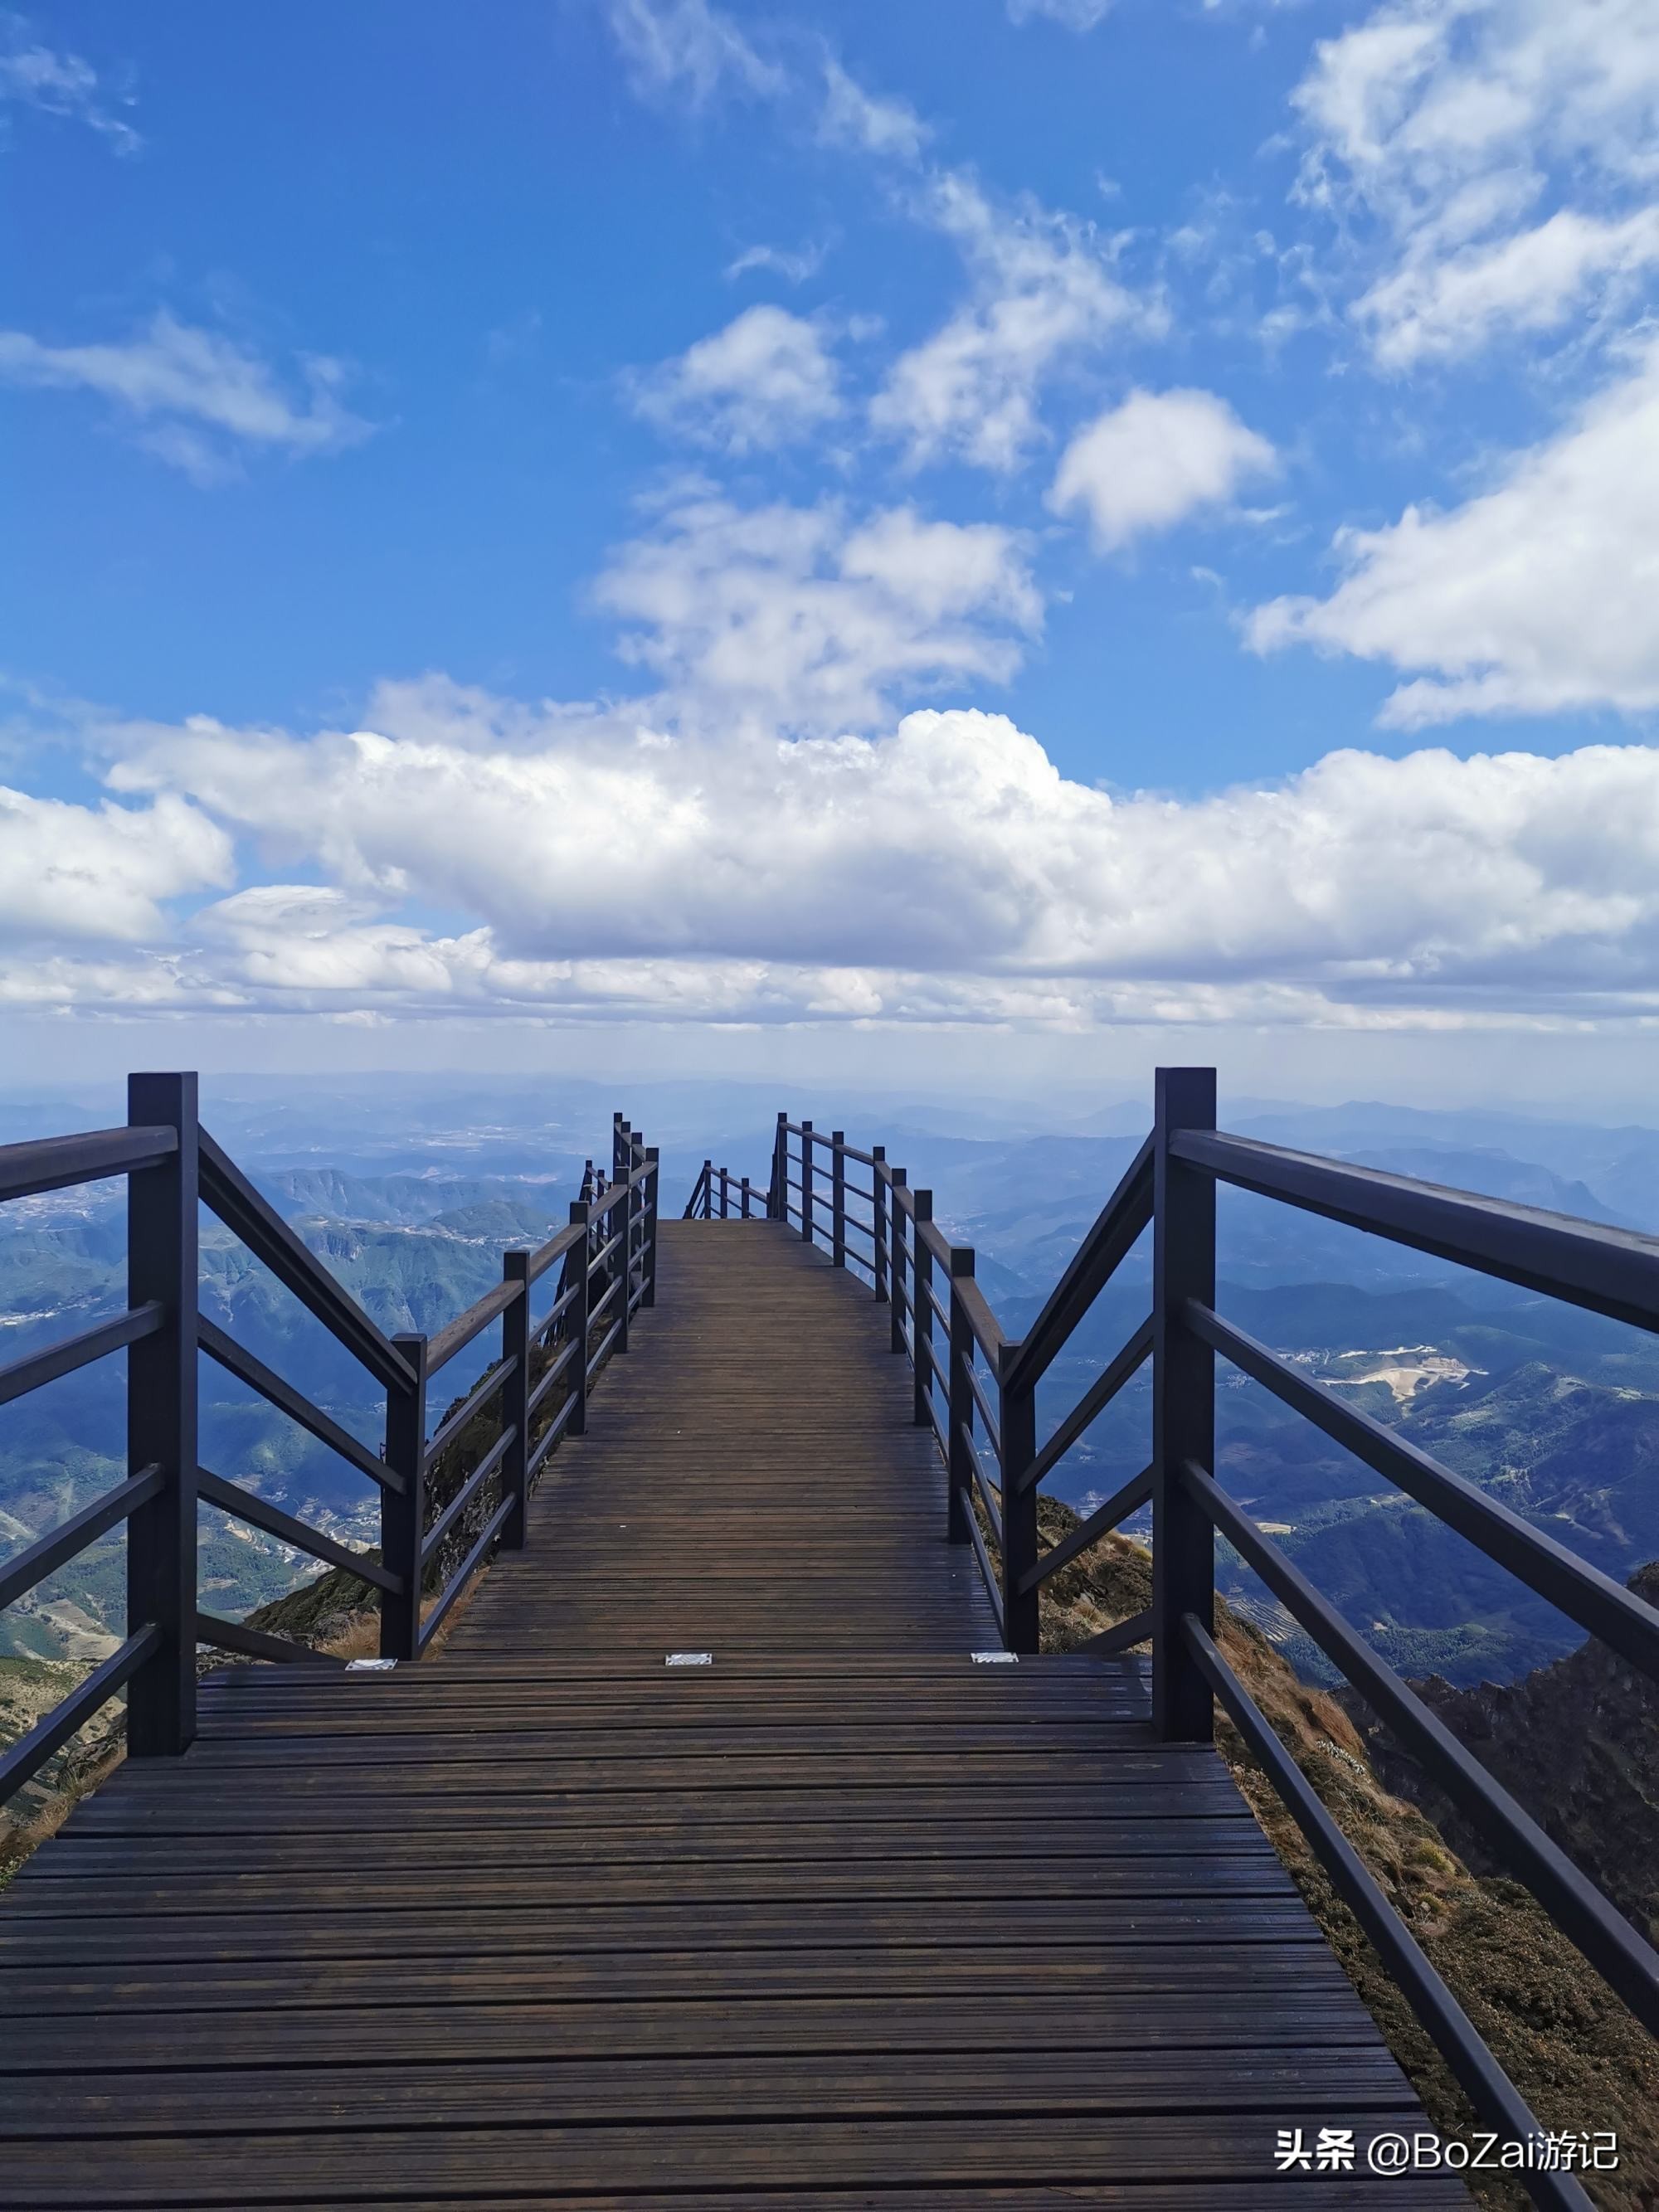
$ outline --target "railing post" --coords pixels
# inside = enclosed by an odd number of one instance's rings
[[[832,1264],[838,1268],[844,1267],[846,1256],[845,1132],[834,1131],[831,1137],[832,1156],[831,1197],[832,1200]]]
[[[655,1146],[645,1147],[645,1162],[648,1171],[643,1188],[645,1202],[643,1255],[644,1271],[641,1310],[655,1308],[659,1250],[659,1148]]]
[[[502,1255],[503,1281],[518,1285],[518,1294],[502,1313],[501,1357],[510,1366],[502,1387],[501,1412],[502,1425],[514,1432],[504,1455],[501,1472],[502,1495],[514,1498],[515,1507],[503,1525],[500,1540],[504,1549],[523,1548],[526,1540],[529,1364],[529,1252],[507,1249]]]
[[[403,1591],[381,1593],[380,1656],[410,1662],[418,1657],[422,1575],[421,1555],[425,1517],[428,1342],[424,1335],[405,1332],[394,1337],[393,1345],[411,1370],[411,1382],[387,1386],[386,1464],[403,1482],[402,1492],[383,1492],[381,1504],[382,1564],[404,1579]]]
[[[750,1177],[745,1174],[741,1180],[741,1218],[747,1222],[751,1217],[751,1192]]]
[[[811,1121],[805,1119],[800,1123],[802,1172],[801,1180],[802,1237],[810,1244],[813,1238],[813,1126]]]
[[[974,1276],[975,1256],[972,1248],[952,1246],[950,1254],[951,1310],[948,1389],[949,1485],[947,1541],[966,1544],[972,1508],[969,1492],[972,1480],[969,1439],[974,1416],[974,1401],[969,1376],[976,1341],[967,1307],[957,1285]]]
[[[713,1218],[713,1169],[712,1161],[705,1159],[700,1182],[702,1202],[702,1218],[711,1221]]]
[[[570,1391],[574,1401],[565,1434],[572,1436],[585,1434],[589,1352],[589,1310],[591,1300],[591,1206],[586,1200],[570,1203],[569,1224],[580,1226],[584,1234],[569,1255],[574,1266],[571,1285],[575,1293],[566,1322],[567,1334],[578,1342]]]
[[[911,1260],[913,1380],[913,1419],[917,1426],[930,1423],[929,1401],[932,1378],[930,1358],[933,1338],[933,1313],[928,1294],[933,1275],[933,1260],[923,1235],[923,1225],[932,1220],[933,1193],[919,1188],[915,1193]]]
[[[768,1218],[787,1222],[787,1112],[780,1111],[777,1115],[768,1204]]]
[[[720,1218],[724,1220],[729,1218],[729,1170],[724,1165],[719,1171],[720,1192]]]
[[[610,1214],[605,1224],[611,1237],[621,1237],[612,1267],[620,1273],[622,1288],[616,1320],[617,1334],[612,1350],[618,1354],[628,1352],[630,1347],[629,1307],[631,1266],[631,1243],[634,1193],[631,1184],[622,1191],[619,1207]],[[619,1228],[617,1212],[622,1216]]]
[[[906,1267],[903,1210],[894,1194],[891,1205],[890,1296],[890,1351],[902,1354],[908,1349],[904,1333],[904,1301]],[[906,1186],[907,1171],[900,1167],[890,1170],[889,1182],[896,1189]]]
[[[1207,1630],[1213,1622],[1214,1535],[1207,1517],[1187,1494],[1179,1479],[1182,1464],[1189,1459],[1214,1473],[1214,1353],[1184,1326],[1180,1315],[1188,1298],[1214,1305],[1216,1190],[1213,1179],[1171,1158],[1169,1140],[1176,1131],[1215,1128],[1216,1075],[1210,1068],[1168,1068],[1157,1071],[1154,1142],[1153,1294],[1153,1722],[1162,1740],[1206,1742],[1213,1738],[1211,1687],[1188,1653],[1181,1625],[1183,1613],[1193,1613]]]
[[[1010,1377],[1020,1346],[1010,1342],[1001,1347],[999,1363],[999,1424],[1002,1477],[1000,1503],[1003,1522],[1002,1585],[1005,1648],[1017,1653],[1036,1653],[1040,1648],[1040,1593],[1036,1588],[1021,1593],[1018,1583],[1037,1563],[1037,1492],[1035,1486],[1022,1487],[1023,1479],[1036,1457],[1035,1385],[1013,1382]]]
[[[127,1739],[131,1756],[171,1756],[183,1752],[196,1735],[198,1146],[198,1078],[194,1073],[138,1073],[128,1078],[129,1124],[171,1127],[177,1135],[177,1149],[159,1164],[130,1175],[128,1202],[128,1305],[160,1302],[167,1316],[161,1331],[132,1345],[128,1352],[128,1473],[134,1476],[153,1463],[163,1469],[164,1487],[127,1522],[127,1632],[153,1623],[161,1632],[161,1646],[132,1676],[128,1688]]]
[[[885,1152],[884,1146],[874,1146],[872,1149],[874,1164],[872,1172],[873,1237],[872,1271],[874,1277],[874,1296],[878,1303],[888,1297],[887,1276],[887,1217],[888,1196],[884,1173]]]
[[[621,1110],[613,1112],[611,1178],[613,1182],[626,1172],[626,1159],[625,1124]]]

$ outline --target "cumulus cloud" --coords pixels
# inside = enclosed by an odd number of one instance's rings
[[[1506,461],[1492,487],[1447,512],[1409,507],[1396,523],[1376,531],[1345,531],[1335,544],[1346,575],[1328,599],[1281,598],[1255,611],[1247,633],[1258,651],[1300,642],[1431,672],[1397,690],[1384,708],[1384,721],[1410,728],[1475,714],[1540,714],[1605,705],[1633,712],[1659,707],[1659,632],[1652,611],[1659,599],[1659,343],[1650,343],[1632,369],[1585,406],[1559,434]]]
[[[1120,330],[1162,328],[1161,311],[1132,294],[1114,275],[1110,257],[1090,227],[1027,202],[1010,210],[996,206],[971,175],[957,170],[933,177],[917,204],[917,213],[957,244],[971,273],[971,297],[938,331],[897,359],[871,407],[871,420],[878,430],[902,441],[912,465],[953,456],[1000,472],[1015,467],[1040,434],[1036,400],[1045,381],[1068,361],[1083,356]]]
[[[141,426],[141,441],[161,458],[204,483],[234,471],[240,450],[264,448],[301,457],[337,451],[371,434],[372,425],[347,410],[339,396],[346,373],[338,361],[308,356],[299,363],[298,391],[252,350],[224,335],[185,325],[161,310],[143,329],[125,341],[56,347],[20,331],[0,331],[0,380],[29,386],[88,390],[112,403],[121,415]]]
[[[596,603],[629,624],[623,655],[652,670],[673,695],[674,711],[684,718],[794,729],[846,728],[877,720],[895,690],[1010,678],[1020,661],[1019,635],[1036,628],[1041,611],[1019,535],[996,525],[927,523],[905,507],[854,521],[837,502],[744,509],[712,494],[681,501],[666,511],[649,534],[622,548],[596,581]]]
[[[761,57],[729,16],[704,0],[605,0],[606,15],[637,91],[658,100],[681,99],[694,107],[704,106],[721,90],[753,97],[777,97],[786,88],[787,80],[781,68]]]
[[[97,807],[41,799],[0,785],[0,937],[13,944],[37,939],[143,941],[168,933],[161,902],[188,892],[222,887],[234,879],[234,848],[224,830],[183,798],[168,793],[147,807],[125,807],[106,802]]]
[[[1426,356],[1471,354],[1501,332],[1569,329],[1579,303],[1614,280],[1628,289],[1658,260],[1653,220],[1659,205],[1659,12],[1639,0],[1388,0],[1361,21],[1319,44],[1293,100],[1308,136],[1300,197],[1341,215],[1347,237],[1382,263],[1356,305],[1381,362],[1401,369]]]
[[[1197,510],[1217,507],[1231,499],[1243,482],[1273,470],[1277,459],[1271,444],[1245,426],[1224,400],[1206,391],[1179,389],[1157,393],[1139,389],[1077,434],[1063,455],[1048,499],[1052,510],[1063,514],[1082,507],[1088,515],[1095,543],[1103,550],[1120,549],[1139,537],[1168,530]]]
[[[820,324],[771,305],[757,305],[647,377],[634,380],[632,392],[636,410],[664,428],[733,453],[776,448],[817,428],[842,412],[837,366]]]
[[[113,110],[94,68],[82,57],[46,46],[27,17],[9,10],[0,10],[0,104],[12,103],[77,121],[106,138],[118,155],[137,153],[143,143],[136,131]]]
[[[252,887],[206,908],[189,928],[175,985],[278,1005],[520,1012],[609,1008],[701,1019],[1249,1019],[1392,1024],[1659,1015],[1659,748],[1594,745],[1565,756],[1337,753],[1279,784],[1182,801],[1149,793],[1118,797],[1063,777],[1036,740],[1004,717],[969,709],[914,711],[881,736],[758,740],[721,729],[695,734],[604,716],[502,704],[494,743],[488,701],[439,684],[402,688],[375,702],[373,728],[305,738],[207,724],[120,732],[116,790],[201,810],[325,881]],[[467,917],[457,935],[420,930],[394,910],[408,900]],[[624,852],[629,897],[614,896]]]

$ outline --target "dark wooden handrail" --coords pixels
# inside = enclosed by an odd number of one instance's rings
[[[157,1165],[178,1151],[178,1133],[167,1127],[129,1125],[110,1129],[27,1141],[0,1146],[0,1202],[135,1172]]]
[[[129,1176],[129,1304],[125,1312],[0,1368],[0,1404],[121,1351],[128,1353],[130,1475],[0,1569],[0,1611],[118,1525],[128,1528],[128,1619],[140,1624],[116,1653],[13,1746],[0,1763],[0,1799],[28,1780],[118,1687],[127,1690],[129,1750],[137,1757],[182,1752],[195,1733],[195,1646],[204,1641],[254,1659],[315,1661],[313,1651],[200,1611],[195,1585],[196,1515],[204,1502],[380,1591],[381,1653],[390,1660],[417,1658],[495,1543],[522,1544],[529,1485],[562,1437],[583,1433],[590,1384],[610,1354],[626,1348],[630,1319],[655,1299],[659,1158],[619,1114],[613,1117],[611,1174],[601,1192],[572,1205],[570,1223],[532,1251],[505,1253],[501,1283],[432,1337],[388,1338],[199,1123],[193,1075],[131,1078],[127,1127],[0,1148],[0,1200],[122,1174]],[[380,1493],[380,1558],[355,1551],[197,1462],[198,1351],[210,1357],[376,1485]],[[198,1310],[196,1219],[198,1200],[216,1216],[386,1391],[386,1445],[378,1455]],[[501,1355],[427,1436],[429,1380],[497,1321],[503,1330]],[[550,1311],[532,1325],[529,1310],[533,1285],[560,1262],[562,1281]],[[433,1477],[465,1452],[446,1497],[432,1496]],[[591,1316],[616,1310],[597,1346],[589,1335]],[[474,1429],[489,1419],[495,1435],[473,1445]]]
[[[198,1131],[202,1200],[378,1381],[388,1386],[406,1386],[411,1378],[408,1368],[392,1343],[358,1303],[353,1299],[204,1129]]]
[[[1069,1340],[1078,1324],[1152,1219],[1153,1202],[1153,1138],[1146,1139],[1073,1257],[1010,1364],[1014,1386],[1036,1385]]]
[[[1659,1239],[1635,1232],[1218,1133],[1182,1132],[1171,1144],[1176,1157],[1228,1183],[1650,1331],[1659,1331]]]

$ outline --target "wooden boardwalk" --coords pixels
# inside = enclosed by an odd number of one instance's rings
[[[598,2208],[1034,2208],[1462,2203],[1443,2182],[1274,2173],[1278,2130],[1352,2128],[1355,2140],[1424,2124],[1413,2096],[1213,1753],[1155,1744],[1138,1665],[1058,1657],[976,1664],[997,1638],[970,1557],[945,1544],[945,1483],[929,1433],[912,1426],[908,1367],[887,1352],[885,1311],[776,1225],[664,1224],[659,1300],[593,1403],[590,1435],[560,1449],[532,1507],[530,1548],[497,1562],[435,1658],[387,1674],[228,1669],[205,1686],[201,1738],[184,1759],[127,1764],[25,1869],[0,1907],[0,2202],[9,2206]],[[708,1652],[708,1666],[666,1666],[672,1651]]]

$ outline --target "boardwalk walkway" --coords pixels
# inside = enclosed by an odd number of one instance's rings
[[[386,1675],[230,1669],[207,1686],[201,1738],[183,1760],[127,1764],[0,1900],[0,2199],[9,2206],[507,2207],[987,2208],[1242,2206],[1273,2197],[1276,2130],[1420,2125],[1412,2095],[1213,1753],[1153,1744],[1137,1667],[1057,1657],[976,1665],[996,1636],[971,1560],[944,1543],[944,1480],[878,1308],[776,1225],[664,1224],[659,1300],[534,1501],[529,1549],[496,1564],[438,1656]],[[1443,2184],[1291,2176],[1287,2203],[1406,2207],[1465,2201]],[[684,1650],[710,1652],[708,1667],[666,1667]]]

